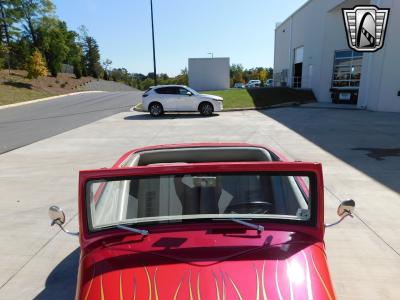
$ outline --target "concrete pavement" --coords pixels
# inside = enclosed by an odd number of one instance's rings
[[[78,253],[78,241],[73,237],[60,233],[58,229],[50,227],[47,212],[48,206],[55,204],[65,208],[70,230],[77,230],[77,176],[79,170],[109,166],[122,154],[132,148],[154,144],[188,142],[223,141],[239,141],[269,145],[292,159],[323,162],[325,175],[326,221],[331,222],[337,219],[336,210],[339,200],[350,197],[356,200],[357,218],[347,220],[337,227],[327,229],[326,235],[328,260],[338,299],[397,299],[400,292],[400,243],[398,231],[400,224],[398,213],[400,209],[400,157],[388,154],[387,149],[400,149],[400,119],[398,114],[318,109],[282,108],[272,110],[222,113],[218,116],[205,118],[195,115],[168,115],[157,119],[151,118],[146,114],[134,112],[120,113],[7,153],[0,156],[0,255],[0,299],[73,299]],[[367,156],[381,148],[382,160]],[[353,150],[357,148],[370,150]]]

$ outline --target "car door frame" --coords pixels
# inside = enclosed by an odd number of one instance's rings
[[[173,87],[163,86],[165,87],[160,87],[155,90],[155,92],[157,95],[156,100],[162,104],[164,112],[165,111],[174,111],[176,108],[176,99],[175,94],[171,93],[172,92],[166,93],[158,93],[157,90],[162,90],[160,89],[166,90],[170,89]]]
[[[196,102],[196,96],[191,93],[190,91],[184,87],[177,87],[178,89],[182,89],[186,91],[185,94],[183,94],[179,92],[176,96],[176,111],[197,111],[197,108],[195,104]],[[188,95],[187,92],[190,92],[191,94],[192,95]]]

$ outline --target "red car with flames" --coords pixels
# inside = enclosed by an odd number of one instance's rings
[[[110,169],[81,171],[79,175],[79,235],[81,252],[76,295],[77,299],[261,299],[335,299],[327,264],[324,243],[324,211],[324,196],[322,170],[320,163],[288,162],[280,155],[262,146],[243,144],[186,144],[149,147],[134,150],[127,153]],[[49,211],[52,221],[64,230],[65,215],[59,207],[52,206]],[[339,206],[338,213],[341,218],[337,223],[351,214],[354,208],[354,200],[346,200]]]

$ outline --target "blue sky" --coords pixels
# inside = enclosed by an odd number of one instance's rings
[[[274,35],[275,23],[282,21],[303,4],[307,0],[249,0],[245,1],[229,0],[153,0],[154,19],[157,63],[157,73],[166,73],[170,75],[176,75],[186,66],[188,57],[207,57],[209,52],[213,52],[215,57],[231,57],[231,63],[241,63],[244,67],[249,68],[258,66],[273,67]],[[54,0],[57,15],[68,24],[69,28],[76,30],[83,23],[89,30],[89,34],[96,39],[100,47],[102,61],[109,57],[113,62],[112,67],[125,67],[131,72],[147,74],[152,71],[152,55],[150,9],[150,0]]]

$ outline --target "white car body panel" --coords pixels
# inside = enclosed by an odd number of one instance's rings
[[[149,111],[149,105],[153,102],[159,102],[163,107],[163,111],[176,111],[197,112],[201,103],[205,101],[211,103],[213,106],[214,112],[222,111],[223,107],[223,98],[218,96],[206,94],[200,94],[186,86],[180,85],[168,85],[164,86],[158,86],[152,87],[150,91],[147,91],[142,99],[143,111]],[[187,90],[181,92],[185,94],[160,94],[156,92],[157,89],[164,88],[169,88],[179,88]],[[193,93],[191,95],[187,95],[185,91]]]
[[[196,98],[194,96],[182,95],[175,95],[175,104],[176,102],[175,110],[178,111],[196,111],[195,106],[196,102],[194,98]]]
[[[159,95],[154,98],[159,102],[162,103],[165,110],[175,110],[176,108],[176,100],[175,95],[166,94],[164,95]],[[162,96],[164,97],[161,97]]]

